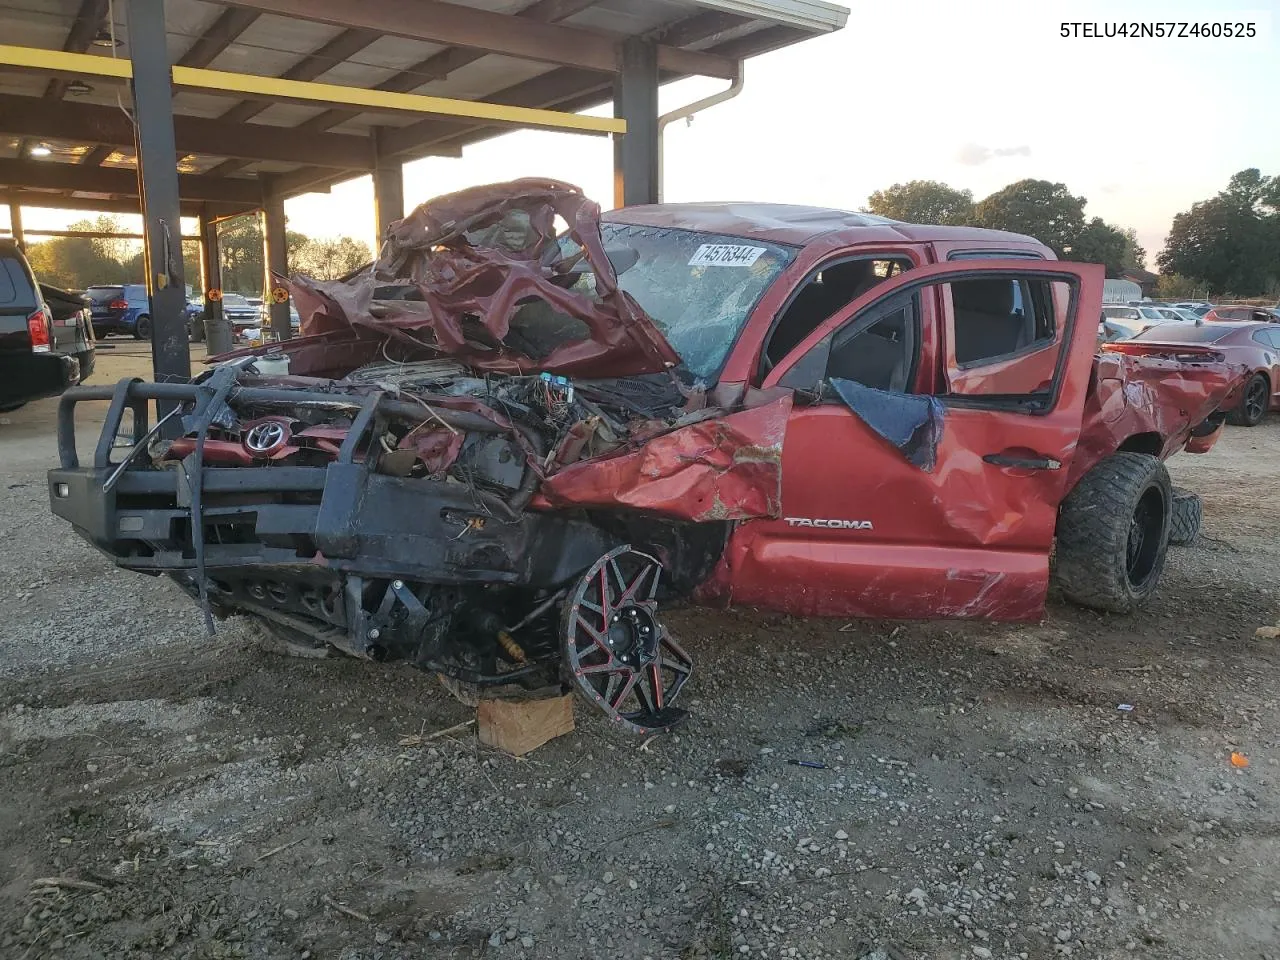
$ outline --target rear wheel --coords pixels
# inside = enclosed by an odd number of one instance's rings
[[[1200,530],[1202,519],[1202,502],[1200,496],[1193,492],[1174,487],[1172,493],[1171,528],[1169,542],[1175,545],[1190,545],[1195,541]]]
[[[138,316],[134,329],[134,338],[140,340],[151,340],[152,330],[151,318],[146,315]]]
[[[1270,401],[1270,383],[1264,374],[1256,373],[1246,382],[1240,403],[1229,415],[1228,419],[1232,424],[1250,427],[1258,425],[1266,414]]]
[[[1150,596],[1157,588],[1166,560],[1172,513],[1172,490],[1166,467],[1154,456],[1122,451],[1100,462],[1085,475],[1061,505],[1057,527],[1056,577],[1066,597],[1080,605],[1109,612],[1128,613]]]

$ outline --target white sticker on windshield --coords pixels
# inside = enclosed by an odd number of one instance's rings
[[[688,266],[721,266],[750,267],[768,248],[746,245],[724,244],[702,244],[688,262]]]

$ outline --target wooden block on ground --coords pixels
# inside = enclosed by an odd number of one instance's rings
[[[517,756],[525,754],[551,740],[574,730],[573,694],[560,697],[525,701],[481,700],[477,708],[477,731],[480,742]]]

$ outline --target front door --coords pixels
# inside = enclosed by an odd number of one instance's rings
[[[817,329],[769,373],[762,386],[791,386],[798,396],[783,445],[782,518],[744,523],[733,534],[721,573],[729,601],[811,615],[907,618],[972,617],[1013,620],[1038,618],[1043,609],[1056,516],[1079,433],[1091,369],[1104,273],[1099,266],[1006,260],[951,263],[914,269],[866,293]]]

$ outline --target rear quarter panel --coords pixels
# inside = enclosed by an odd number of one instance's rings
[[[1147,342],[1122,341],[1104,345],[1095,361],[1090,392],[1086,400],[1078,451],[1072,462],[1068,482],[1068,490],[1092,467],[1121,448],[1131,448],[1135,438],[1141,439],[1137,449],[1166,458],[1184,447],[1193,429],[1216,411],[1229,405],[1248,371],[1246,365],[1216,352],[1207,349],[1204,363],[1178,360],[1142,352],[1158,346]]]

